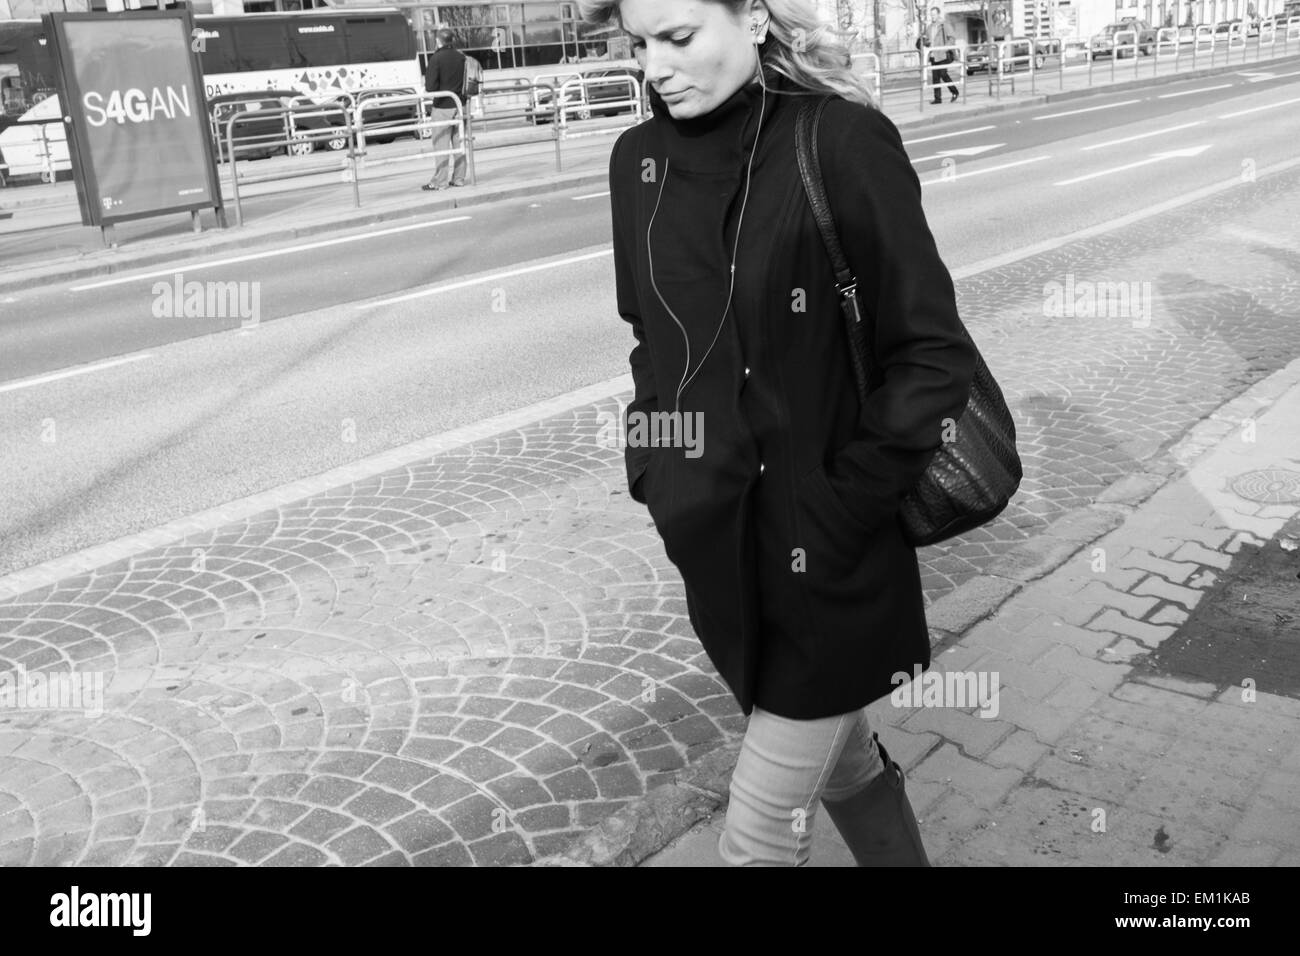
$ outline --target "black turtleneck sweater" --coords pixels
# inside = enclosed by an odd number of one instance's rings
[[[669,557],[682,576],[692,624],[708,656],[748,714],[754,705],[796,719],[851,711],[892,690],[892,674],[930,663],[916,555],[904,542],[894,517],[899,499],[920,475],[940,440],[944,420],[963,409],[975,355],[957,316],[953,288],[921,209],[919,184],[893,124],[877,110],[834,97],[824,111],[818,141],[826,187],[865,310],[876,321],[875,349],[884,383],[860,411],[830,265],[804,194],[795,156],[794,117],[806,92],[770,70],[767,90],[751,81],[705,116],[677,121],[651,90],[652,118],[621,135],[611,154],[610,181],[618,310],[637,340],[629,358],[636,388],[629,412],[673,411],[683,374],[694,376],[681,392],[680,410],[702,421],[702,454],[694,458],[677,448],[627,447],[629,493],[647,506]],[[740,234],[731,307],[723,318],[737,225]],[[746,170],[752,155],[752,178],[741,222]]]

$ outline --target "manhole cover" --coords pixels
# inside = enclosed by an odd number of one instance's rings
[[[1247,500],[1272,504],[1300,503],[1300,472],[1277,469],[1269,469],[1249,472],[1232,479],[1230,486],[1234,493]]]

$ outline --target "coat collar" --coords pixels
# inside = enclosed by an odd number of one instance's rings
[[[765,106],[763,87],[756,78],[749,81],[709,113],[687,119],[674,119],[662,99],[652,87],[648,87],[648,98],[655,124],[661,133],[670,164],[679,169],[703,172],[734,172],[740,167],[754,145],[761,108],[763,127],[768,125],[779,103],[795,89],[794,84],[783,75],[768,68],[765,73],[767,89]]]

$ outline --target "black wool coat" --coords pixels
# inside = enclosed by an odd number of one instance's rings
[[[930,666],[930,651],[917,558],[902,536],[896,510],[941,443],[945,420],[961,414],[973,373],[975,350],[959,319],[951,276],[941,260],[921,206],[920,185],[893,123],[877,110],[836,97],[824,109],[818,139],[826,189],[863,306],[874,323],[874,353],[881,375],[864,408],[857,397],[832,270],[805,195],[795,158],[794,119],[803,91],[770,70],[767,94],[755,80],[705,116],[675,121],[656,92],[649,93],[653,117],[621,134],[611,153],[610,176],[617,306],[636,338],[629,358],[636,390],[627,415],[679,410],[702,424],[701,454],[681,447],[645,445],[635,427],[629,430],[625,457],[630,495],[647,507],[668,555],[683,577],[690,620],[706,652],[747,716],[755,706],[786,718],[811,719],[853,711],[892,691],[896,674]],[[734,293],[726,313],[730,262],[739,220]],[[750,153],[753,179],[740,214]]]

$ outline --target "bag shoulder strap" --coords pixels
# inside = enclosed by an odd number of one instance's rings
[[[839,239],[821,171],[817,133],[821,114],[831,97],[825,96],[813,101],[809,99],[802,104],[796,117],[796,154],[805,191],[834,273],[836,290],[840,298],[840,307],[845,319],[848,353],[860,401],[865,406],[870,391],[873,372],[879,372],[871,358],[872,327],[870,322],[866,322],[856,294],[857,283]]]
[[[808,98],[801,104],[796,119],[796,144],[797,160],[807,197],[835,273],[837,291],[843,299],[852,296],[856,289],[856,281],[842,248],[830,208],[821,171],[817,134],[822,113],[831,96],[827,95],[816,99]]]

